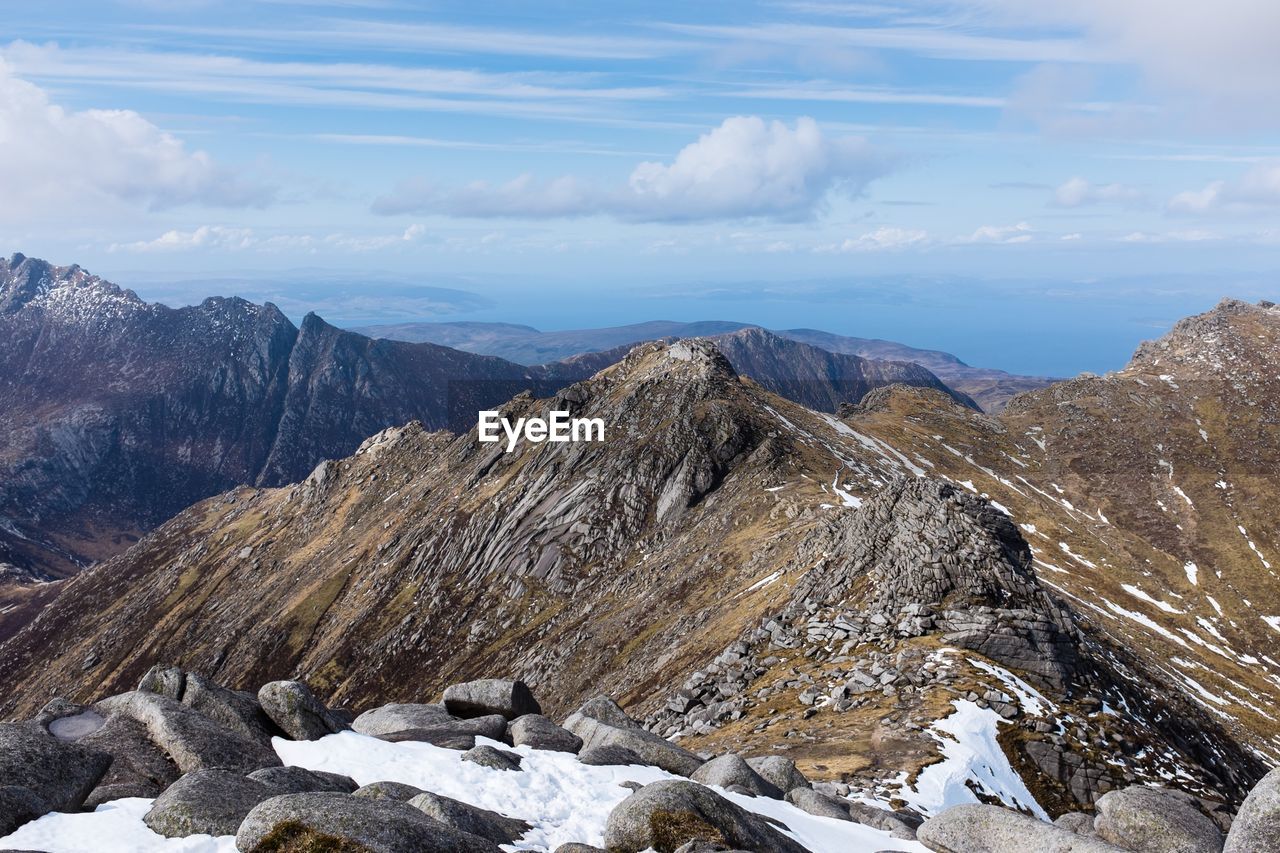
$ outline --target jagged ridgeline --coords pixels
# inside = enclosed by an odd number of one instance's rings
[[[220,297],[177,310],[148,302],[83,270],[16,255],[0,261],[0,638],[15,628],[5,611],[29,598],[49,595],[35,585],[121,553],[142,534],[196,502],[241,484],[277,486],[302,480],[321,460],[348,457],[370,434],[417,419],[430,429],[465,431],[474,425],[477,410],[495,407],[525,390],[544,397],[621,359],[630,348],[585,354],[533,367],[431,344],[376,339],[337,329],[311,313],[296,327],[276,306]],[[831,412],[877,387],[900,382],[941,390],[968,406],[973,401],[952,391],[923,366],[828,352],[751,329],[731,335],[722,343],[731,359],[768,388],[810,406]]]
[[[519,395],[503,408],[510,419],[564,410],[608,424],[606,443],[493,445],[412,424],[378,433],[348,458],[323,464],[296,486],[235,490],[190,508],[121,555],[67,582],[42,614],[1,647],[6,714],[32,713],[54,695],[83,701],[132,688],[155,662],[171,662],[235,687],[301,675],[329,701],[357,708],[422,698],[452,682],[504,673],[529,681],[549,713],[564,714],[602,691],[616,696],[654,731],[700,753],[786,754],[811,776],[932,814],[938,773],[956,771],[952,728],[982,735],[984,768],[1002,764],[1007,773],[969,774],[971,796],[1051,815],[1092,808],[1104,793],[1133,783],[1166,781],[1230,809],[1277,755],[1276,726],[1268,711],[1277,672],[1265,607],[1277,537],[1266,496],[1275,485],[1274,447],[1242,446],[1244,432],[1275,431],[1280,311],[1228,302],[1113,377],[1076,380],[1019,398],[999,417],[986,416],[933,389],[885,387],[837,416],[808,410],[739,375],[710,341],[648,344],[551,398]],[[1189,358],[1208,329],[1217,360]]]

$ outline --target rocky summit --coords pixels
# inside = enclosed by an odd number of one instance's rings
[[[650,342],[550,394],[518,393],[499,408],[512,421],[560,411],[606,423],[606,442],[492,444],[416,421],[375,432],[344,458],[322,461],[292,484],[240,486],[192,505],[119,554],[56,585],[41,608],[0,644],[0,703],[13,755],[0,779],[12,830],[0,846],[36,850],[55,834],[72,838],[105,813],[137,832],[211,836],[227,850],[485,848],[653,850],[1265,851],[1278,835],[1274,802],[1280,731],[1274,718],[1277,530],[1268,499],[1278,489],[1277,426],[1280,401],[1280,308],[1228,301],[1140,349],[1126,368],[1021,394],[996,416],[930,385],[881,385],[832,413],[811,408],[744,374],[713,339]]]

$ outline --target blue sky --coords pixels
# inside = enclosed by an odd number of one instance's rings
[[[314,307],[334,320],[485,318],[560,327],[652,319],[722,318],[886,337],[948,348],[975,362],[1053,373],[1117,366],[1136,341],[1223,295],[1274,296],[1280,232],[1280,6],[1270,0],[1081,0],[1067,5],[990,0],[927,2],[478,3],[348,0],[54,2],[6,5],[0,62],[0,248],[84,265],[147,295],[182,303],[211,288],[281,301],[294,314]]]

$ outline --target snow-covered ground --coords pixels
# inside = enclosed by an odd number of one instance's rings
[[[913,786],[903,785],[897,796],[926,814],[935,815],[953,806],[981,802],[971,786],[977,786],[986,794],[997,798],[1009,807],[1026,809],[1042,820],[1050,819],[1011,766],[997,741],[998,727],[1003,721],[993,710],[981,708],[968,700],[954,700],[955,712],[933,724],[928,731],[938,740],[943,759],[920,772]]]
[[[523,757],[522,771],[498,771],[460,760],[461,752],[415,742],[389,743],[351,731],[308,742],[274,740],[275,749],[285,764],[349,775],[362,785],[377,781],[401,782],[525,820],[534,827],[512,850],[530,847],[551,851],[564,842],[580,842],[601,846],[609,812],[632,792],[619,784],[631,780],[643,784],[675,776],[653,767],[595,767],[582,764],[571,754],[515,747]],[[126,799],[103,805],[95,813],[47,815],[0,839],[0,848],[36,849],[53,853],[231,853],[236,849],[232,837],[199,836],[183,839],[166,839],[150,831],[141,820],[152,802],[145,799]],[[755,798],[719,791],[722,795],[744,808],[782,821],[798,841],[817,853],[871,853],[875,851],[926,851],[920,843],[890,838],[888,834],[860,824],[810,815],[782,801]],[[478,737],[477,742],[512,750],[505,745]]]

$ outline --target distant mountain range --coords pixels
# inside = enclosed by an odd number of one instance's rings
[[[361,327],[355,330],[372,337],[414,342],[430,342],[530,365],[568,358],[578,354],[631,346],[639,342],[676,338],[715,337],[752,327],[747,324],[724,321],[677,322],[655,321],[612,327],[546,332],[524,325],[501,323],[461,322],[404,323]],[[954,390],[968,396],[988,412],[999,411],[1014,395],[1051,384],[1052,378],[1014,375],[1003,371],[969,366],[954,355],[942,351],[919,349],[891,341],[843,336],[811,329],[769,330],[778,336],[818,347],[830,353],[852,355],[864,358],[914,363],[929,370]]]
[[[474,425],[477,410],[497,406],[524,390],[543,396],[591,375],[626,355],[626,346],[532,366],[439,345],[375,339],[333,327],[312,313],[296,326],[272,304],[258,305],[236,298],[209,298],[197,306],[175,309],[148,302],[75,266],[62,267],[19,255],[0,260],[0,592],[0,621],[9,602],[4,589],[32,591],[33,581],[70,576],[80,568],[123,550],[140,535],[199,500],[241,484],[272,486],[302,480],[320,461],[349,455],[368,435],[417,419],[428,429],[464,431]],[[928,371],[910,363],[875,361],[818,349],[747,329],[725,339],[725,350],[740,368],[770,390],[830,413],[879,386],[901,382],[940,390],[972,406]]]

